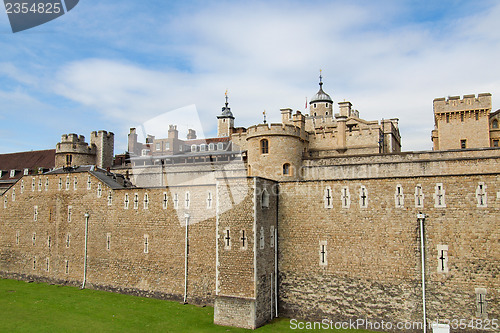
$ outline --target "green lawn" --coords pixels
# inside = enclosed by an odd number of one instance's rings
[[[198,307],[191,305],[184,305],[174,302],[132,296],[86,289],[82,290],[74,287],[60,286],[3,279],[0,279],[0,332],[55,332],[59,331],[82,332],[220,332],[249,332],[249,330],[213,325],[213,307]],[[260,328],[256,332],[269,332],[306,331],[290,329],[290,321],[284,318],[280,318]],[[369,332],[360,330],[340,331],[334,332]]]

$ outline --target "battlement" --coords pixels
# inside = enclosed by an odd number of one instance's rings
[[[247,129],[247,138],[250,138],[258,136],[278,136],[276,135],[285,136],[294,136],[306,140],[308,139],[308,135],[305,131],[301,131],[299,127],[289,124],[274,123],[270,124],[261,124],[252,126]]]
[[[95,131],[91,132],[91,136],[97,138],[97,137],[101,137],[105,138],[110,139],[114,138],[114,133],[112,132],[108,132],[104,130],[98,130],[100,131]],[[133,128],[134,132],[135,132],[135,127],[134,130]],[[131,132],[132,134],[132,130],[131,128]],[[91,140],[92,142],[92,137]]]
[[[74,133],[69,133],[71,134],[63,134],[61,137],[61,143],[85,143],[85,137],[82,135],[78,135]]]
[[[477,95],[474,94],[464,95],[462,99],[460,96],[450,96],[447,98],[438,98],[434,99],[433,103],[434,109],[434,113],[463,112],[466,111],[482,110],[486,110],[490,111],[492,106],[491,101],[491,93],[482,93]]]

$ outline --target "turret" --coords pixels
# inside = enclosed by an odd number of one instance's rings
[[[320,73],[320,80],[319,84],[320,88],[318,92],[312,97],[309,103],[310,107],[310,117],[328,117],[333,118],[333,101],[329,95],[323,91],[322,87],[323,85],[322,79],[322,75]]]
[[[228,97],[227,92],[226,90],[225,99],[225,105],[226,106],[222,107],[222,111],[221,115],[217,116],[218,120],[218,132],[217,136],[220,137],[225,137],[230,136],[234,127],[234,117],[228,105]]]

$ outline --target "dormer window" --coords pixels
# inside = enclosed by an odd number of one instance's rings
[[[212,151],[216,148],[215,147],[214,143],[210,143],[209,146],[209,150]]]
[[[16,170],[11,170],[10,173],[10,178],[16,177],[15,176]]]
[[[217,144],[217,150],[223,150],[224,148],[223,142],[222,144],[221,142]]]
[[[30,169],[26,168],[24,170],[24,175],[29,175],[29,170]]]
[[[201,144],[200,147],[200,151],[206,151],[206,145],[205,144]]]
[[[196,152],[197,150],[197,146],[195,145],[191,145],[191,152]]]

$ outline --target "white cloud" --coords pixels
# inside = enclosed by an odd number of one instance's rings
[[[430,149],[430,132],[433,127],[432,100],[436,97],[484,92],[493,92],[495,106],[500,106],[500,67],[496,58],[500,51],[499,34],[495,28],[500,5],[493,6],[489,11],[448,19],[443,26],[424,22],[401,24],[392,23],[406,8],[402,5],[397,6],[321,4],[310,4],[274,2],[267,4],[215,4],[186,11],[157,28],[164,36],[154,33],[154,38],[138,41],[125,38],[120,44],[126,44],[137,53],[137,46],[149,49],[165,44],[165,56],[183,59],[185,68],[151,66],[141,61],[133,62],[99,58],[78,60],[67,64],[58,72],[56,91],[64,96],[101,112],[121,125],[142,122],[164,112],[191,104],[197,106],[206,133],[213,133],[226,87],[230,92],[230,102],[238,126],[247,126],[260,121],[263,109],[267,110],[271,121],[279,121],[279,107],[303,108],[305,97],[315,94],[318,68],[324,68],[325,88],[336,101],[347,99],[369,120],[394,117],[399,118],[405,149]]]

